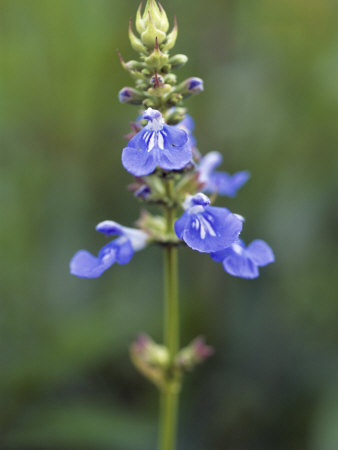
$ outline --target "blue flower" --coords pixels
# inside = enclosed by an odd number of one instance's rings
[[[127,171],[136,176],[145,176],[150,174],[158,167],[168,171],[173,170],[179,170],[186,166],[192,159],[192,152],[187,133],[173,126],[166,125],[159,111],[148,108],[144,113],[143,118],[148,120],[148,124],[130,140],[127,147],[123,149],[122,156],[122,164]]]
[[[96,278],[102,275],[102,273],[112,266],[116,262],[119,264],[127,264],[131,259],[135,251],[139,251],[145,247],[148,237],[143,231],[122,226],[115,222],[111,221],[105,221],[100,223],[96,226],[96,230],[107,235],[118,235],[119,237],[102,247],[97,257],[85,250],[78,251],[73,257],[70,263],[70,273],[82,278]]]
[[[188,196],[184,204],[185,212],[175,223],[175,231],[178,237],[184,241],[188,246],[197,251],[209,253],[218,251],[228,247],[235,242],[241,232],[243,219],[241,217],[231,213],[228,209],[224,208],[210,206],[210,201],[208,197],[201,193],[192,196]]]
[[[189,137],[190,142],[192,146],[192,147],[196,147],[196,140],[193,134],[193,131],[195,127],[195,124],[193,119],[190,115],[186,114],[183,120],[176,125],[177,128],[181,129],[187,133]]]
[[[214,169],[220,165],[222,161],[222,155],[215,151],[209,153],[202,158],[198,165],[197,169],[199,173],[199,181],[205,184],[203,191],[209,193],[213,193],[215,192],[221,195],[226,195],[233,198],[237,193],[237,190],[246,183],[250,176],[249,171],[241,171],[231,175],[225,172],[215,172]]]
[[[253,279],[259,277],[259,271],[258,267],[264,266],[275,261],[274,253],[268,244],[262,240],[254,240],[247,248],[241,239],[239,239],[233,244],[227,248],[217,252],[211,253],[211,257],[217,262],[222,262],[225,271],[231,275],[249,279]]]

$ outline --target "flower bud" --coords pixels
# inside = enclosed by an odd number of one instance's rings
[[[186,55],[182,54],[177,54],[169,59],[169,64],[171,64],[171,68],[175,70],[180,68],[186,64],[188,60],[188,58]]]
[[[160,31],[165,33],[168,31],[169,25],[168,19],[165,11],[162,6],[153,0],[148,0],[143,14],[141,13],[142,7],[141,3],[138,9],[136,19],[136,28],[139,34],[142,34],[147,28],[149,21],[149,12],[151,16],[155,27]]]
[[[188,346],[181,350],[178,354],[176,359],[176,363],[178,367],[184,370],[191,370],[197,365],[202,363],[211,356],[212,356],[215,350],[211,347],[206,345],[204,337],[198,337]]]
[[[186,113],[186,109],[181,107],[174,107],[170,109],[169,110],[165,116],[165,120],[167,124],[174,125],[178,124],[180,122],[184,119]]]
[[[169,356],[167,348],[159,345],[146,335],[142,335],[130,346],[130,353],[132,361],[138,370],[147,378],[155,384],[160,387],[165,383],[165,374],[169,361]]]
[[[144,67],[144,63],[138,61],[132,60],[125,63],[126,70],[127,68],[130,71],[135,71],[142,70]]]
[[[143,104],[146,108],[148,108],[150,107],[154,109],[158,108],[158,100],[157,98],[155,102],[155,99],[148,98],[144,99]]]
[[[176,85],[177,79],[176,75],[172,73],[171,73],[165,76],[165,82],[168,84],[173,85],[171,86]]]
[[[153,18],[149,10],[148,15],[149,13],[149,18],[147,26],[144,32],[141,33],[141,39],[142,43],[146,45],[147,47],[151,49],[155,48],[156,43],[156,39],[157,39],[159,44],[161,44],[166,38],[166,33],[157,28],[153,20]]]
[[[192,95],[194,95],[198,94],[204,90],[203,81],[202,79],[196,77],[193,77],[189,78],[183,82],[178,86],[177,85],[176,91],[182,94],[183,98],[186,98]]]
[[[172,86],[168,84],[164,84],[159,86],[149,88],[148,91],[149,94],[158,97],[162,97],[167,94],[172,90]]]
[[[119,101],[122,103],[126,103],[136,105],[141,105],[144,98],[144,93],[141,92],[135,89],[128,87],[124,87],[124,88],[120,90],[119,95],[118,93]]]
[[[175,106],[181,102],[183,98],[182,94],[178,93],[173,93],[169,98],[167,102],[169,105],[174,106]]]

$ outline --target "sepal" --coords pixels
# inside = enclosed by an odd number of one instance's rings
[[[158,71],[160,71],[165,64],[167,64],[169,57],[167,54],[162,53],[159,47],[159,42],[157,37],[156,35],[155,41],[155,45],[154,50],[150,56],[145,59],[146,64],[151,67]]]
[[[172,49],[175,45],[178,33],[178,29],[176,16],[175,15],[174,22],[174,26],[172,30],[168,35],[166,40],[162,46],[162,51],[167,52]]]
[[[128,30],[129,38],[130,42],[133,49],[137,52],[143,54],[147,54],[147,48],[143,45],[142,41],[138,38],[137,38],[132,29],[132,21],[130,18],[129,27],[129,32]]]

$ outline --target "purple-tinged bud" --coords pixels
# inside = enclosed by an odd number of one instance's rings
[[[204,90],[203,80],[197,77],[191,77],[179,84],[175,89],[176,93],[180,93],[184,98],[190,97],[189,96],[198,94]]]
[[[141,92],[135,89],[128,87],[124,87],[126,88],[121,89],[118,95],[120,103],[126,103],[135,105],[139,105],[143,103],[142,102],[144,98],[144,94]]]
[[[185,81],[186,85],[186,89],[193,94],[197,94],[203,91],[204,89],[203,80],[199,78],[195,77],[191,77]]]
[[[204,337],[198,337],[190,343],[190,345],[182,349],[178,354],[176,360],[176,364],[180,369],[184,371],[191,370],[197,365],[203,363],[207,359],[214,354],[214,349],[211,347],[206,345]]]
[[[166,347],[156,344],[153,340],[146,335],[140,335],[136,341],[130,346],[130,353],[132,361],[138,370],[147,378],[155,384],[160,387],[165,383],[165,376],[169,361],[169,355]]]
[[[152,192],[149,186],[147,185],[142,185],[136,192],[135,190],[134,196],[139,198],[146,199],[150,196]]]
[[[205,342],[205,338],[203,337],[198,337],[193,341],[192,345],[195,355],[196,358],[200,363],[204,361],[210,357],[214,354],[214,350],[211,346],[207,346]]]

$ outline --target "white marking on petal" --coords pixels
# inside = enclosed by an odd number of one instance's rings
[[[153,132],[149,141],[148,146],[148,152],[149,152],[154,148],[155,142],[155,133]]]
[[[164,139],[161,131],[160,133],[159,131],[158,136],[158,144],[159,148],[163,150],[164,148]]]
[[[205,230],[204,225],[205,224],[201,223],[200,234],[200,236],[202,240],[205,239],[206,235],[206,231]]]
[[[241,245],[237,244],[232,244],[232,247],[233,251],[239,255],[243,254],[244,253],[244,249]]]
[[[216,233],[214,229],[210,223],[207,218],[201,215],[199,218],[201,225],[201,238],[204,239],[205,235],[203,238],[202,236],[202,228],[204,229],[204,233],[203,234],[205,234],[207,233],[214,237],[216,237]]]

